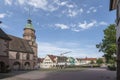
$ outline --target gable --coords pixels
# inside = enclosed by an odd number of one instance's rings
[[[48,55],[44,58],[43,62],[54,62]]]

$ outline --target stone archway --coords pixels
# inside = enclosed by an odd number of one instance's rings
[[[14,62],[13,66],[13,70],[20,70],[20,62]]]
[[[0,62],[0,73],[5,72],[6,68],[5,70],[6,66],[5,68],[5,63],[4,62]]]
[[[30,69],[30,62],[25,62],[25,64],[24,65],[26,70]]]

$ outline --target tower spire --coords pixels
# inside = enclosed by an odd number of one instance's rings
[[[30,7],[29,5],[28,14],[28,19],[30,19]]]
[[[30,16],[30,5],[28,8],[28,18],[27,23],[24,29],[29,28],[27,29],[31,29],[35,31],[33,25],[32,24],[32,20],[30,18],[31,14]]]

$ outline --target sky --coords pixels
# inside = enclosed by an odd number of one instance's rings
[[[103,53],[98,51],[97,47],[96,49],[96,44],[100,43],[102,40],[104,36],[103,30],[108,26],[111,24],[115,23],[115,18],[116,14],[115,11],[109,11],[109,0],[0,0],[0,21],[4,22],[0,25],[0,27],[8,34],[9,34],[23,38],[22,37],[24,28],[27,23],[27,19],[30,18],[32,21],[33,26],[36,31],[36,37],[37,37],[36,41],[38,44],[38,57],[44,57],[48,54],[59,55],[62,53],[66,52],[71,51],[70,53],[64,54],[64,56],[80,58],[89,57],[102,57]]]

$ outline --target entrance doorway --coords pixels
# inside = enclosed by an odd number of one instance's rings
[[[29,62],[25,62],[24,66],[25,64],[25,68],[26,70],[30,69],[30,63]]]
[[[6,68],[5,70],[5,63],[4,62],[0,62],[0,73],[5,72]]]
[[[20,63],[18,62],[14,62],[13,67],[14,70],[20,70]]]

